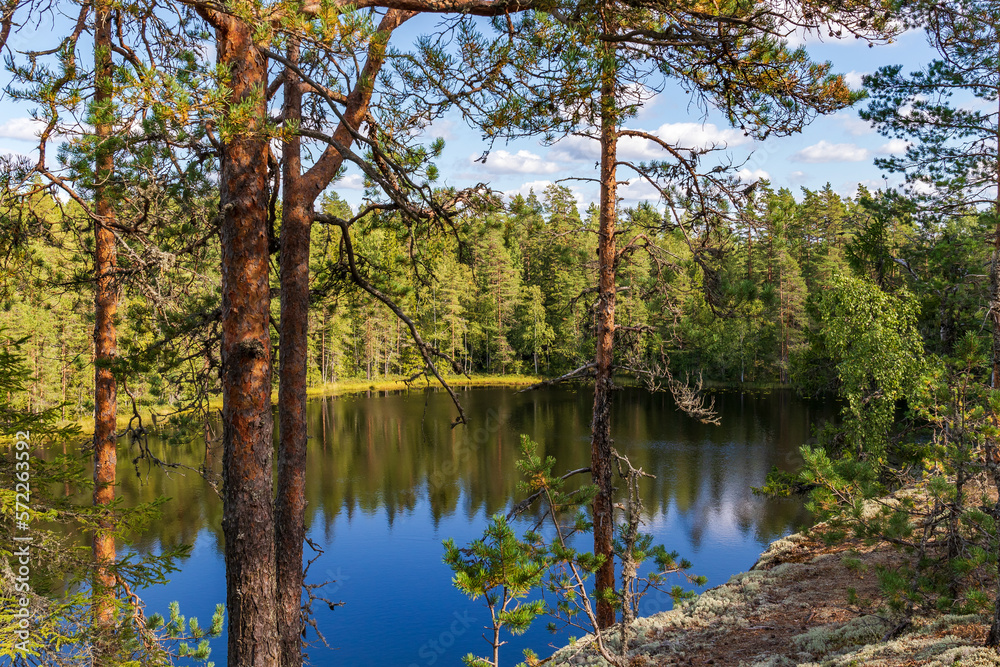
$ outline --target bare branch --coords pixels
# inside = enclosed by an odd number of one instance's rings
[[[543,381],[529,386],[517,392],[522,393],[546,386],[549,386],[571,380],[583,379],[594,376],[594,370],[596,367],[596,362],[592,361],[570,372],[556,378]]]

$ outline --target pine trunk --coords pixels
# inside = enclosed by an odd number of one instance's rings
[[[304,627],[301,616],[301,600],[303,584],[303,545],[305,537],[305,476],[307,433],[306,409],[307,394],[309,275],[310,233],[315,201],[341,168],[344,158],[339,151],[328,149],[306,174],[302,173],[300,136],[291,136],[283,145],[283,164],[282,223],[280,235],[280,271],[281,293],[279,398],[278,405],[280,434],[274,542],[277,552],[277,622],[282,667],[302,666],[301,635]],[[376,76],[384,62],[386,42],[393,29],[413,14],[390,9],[380,23],[380,36],[374,39],[359,81],[348,97],[343,117],[333,136],[339,144],[350,146],[370,103]],[[284,92],[284,115],[286,122],[300,120],[302,111],[302,83],[292,68],[287,68]],[[372,319],[366,316],[367,376],[370,381],[373,361],[377,372],[377,349],[373,349]],[[288,52],[290,62],[298,64],[299,48],[293,41]],[[384,360],[385,374],[389,373],[390,347],[387,343]],[[321,363],[326,364],[325,326]]]
[[[268,222],[268,140],[263,126],[267,111],[262,91],[266,90],[266,62],[253,43],[251,28],[236,18],[207,10],[203,12],[216,29],[218,62],[230,72],[228,105],[243,107],[244,125],[226,139],[223,149],[220,185],[222,277],[223,504],[228,617],[228,664],[243,667],[273,667],[279,663],[276,617],[275,555],[272,466],[273,454],[273,418],[271,410],[271,363]]]
[[[106,3],[96,7],[94,50],[95,58],[95,106],[99,116],[94,125],[98,144],[95,159],[95,270],[96,274],[94,342],[95,366],[95,411],[93,493],[94,507],[106,507],[114,502],[116,473],[117,383],[110,366],[117,356],[116,318],[118,301],[115,271],[117,265],[116,240],[111,225],[116,221],[108,184],[113,175],[114,155],[109,146],[112,129],[110,123],[113,83],[113,64],[111,56],[111,9]],[[93,580],[93,609],[96,638],[94,650],[94,666],[99,667],[116,664],[112,645],[115,623],[115,578],[113,569],[116,558],[113,516],[106,510],[100,513],[93,539],[93,554],[95,565]]]
[[[593,511],[594,535],[594,553],[606,559],[596,574],[597,618],[600,627],[607,628],[615,624],[615,612],[612,602],[607,597],[614,591],[615,581],[613,553],[613,509],[612,441],[610,431],[610,416],[613,386],[612,369],[614,342],[616,297],[615,286],[616,246],[615,237],[617,196],[616,191],[616,166],[617,124],[616,120],[613,73],[605,71],[601,94],[602,115],[601,138],[601,181],[598,247],[599,267],[596,344],[596,377],[593,412],[591,465],[593,482],[597,487]],[[613,48],[608,47],[611,53],[606,57],[613,60]]]
[[[282,222],[280,234],[280,266],[281,298],[280,319],[279,428],[278,481],[275,511],[275,537],[277,561],[277,615],[282,667],[298,667],[302,666],[301,635],[304,626],[301,617],[301,601],[303,581],[303,559],[307,428],[306,419],[307,382],[309,263],[312,200],[301,191],[301,139],[294,135],[283,143],[283,171]],[[297,122],[301,117],[302,94],[298,77],[287,69],[284,95],[284,116],[286,121]],[[294,63],[298,62],[298,45],[292,42],[287,56]]]

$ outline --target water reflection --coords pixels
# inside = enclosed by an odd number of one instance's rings
[[[504,509],[516,492],[519,434],[525,433],[542,446],[544,454],[556,457],[558,471],[589,465],[590,392],[557,390],[518,395],[508,390],[477,390],[462,393],[462,401],[472,418],[470,427],[449,428],[453,410],[443,394],[361,397],[314,402],[311,413],[310,467],[308,489],[311,513],[321,512],[330,529],[342,511],[348,519],[357,511],[371,513],[384,508],[391,522],[398,512],[412,511],[421,492],[427,495],[434,521],[458,511],[470,518]],[[796,504],[771,502],[751,495],[750,486],[760,485],[772,464],[787,468],[794,463],[798,447],[810,437],[810,424],[834,414],[830,406],[796,400],[785,391],[766,396],[722,394],[716,402],[723,419],[721,426],[703,425],[677,412],[668,396],[627,388],[616,396],[613,431],[617,446],[630,456],[634,464],[657,476],[644,487],[643,504],[654,517],[672,506],[694,518],[692,540],[697,544],[701,530],[729,516],[742,532],[753,531],[755,539],[767,540],[786,531],[801,516]]]
[[[558,472],[588,465],[591,394],[587,390],[553,389],[518,395],[508,389],[477,389],[459,392],[471,424],[450,428],[455,412],[446,394],[436,391],[320,399],[310,403],[307,481],[307,522],[332,537],[337,521],[350,521],[358,511],[369,516],[385,511],[390,527],[399,514],[413,512],[421,495],[427,498],[433,523],[458,512],[469,519],[503,510],[516,494],[520,434],[524,433],[540,444],[543,454],[556,457]],[[723,425],[703,425],[676,411],[669,396],[626,387],[616,395],[613,430],[616,446],[655,478],[643,486],[643,503],[653,518],[673,507],[691,521],[690,541],[697,546],[706,527],[738,531],[761,542],[775,538],[804,518],[797,503],[771,501],[752,495],[750,487],[760,485],[772,464],[789,470],[797,460],[799,446],[810,438],[812,426],[837,412],[831,404],[801,400],[784,391],[761,395],[722,393],[715,399]],[[204,527],[214,534],[221,548],[221,501],[194,472],[146,472],[138,476],[123,470],[119,491],[130,505],[163,495],[175,499],[169,512],[140,541],[140,545],[191,543]],[[154,436],[151,447],[159,456],[197,468],[206,458],[202,441],[168,446]]]

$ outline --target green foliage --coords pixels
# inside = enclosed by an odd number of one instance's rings
[[[860,191],[858,202],[841,199],[829,189],[805,192],[801,204],[786,190],[774,192],[764,185],[744,213],[746,227],[727,237],[712,292],[707,294],[702,271],[679,230],[661,227],[660,213],[646,207],[623,211],[619,225],[623,235],[651,245],[631,250],[619,268],[618,320],[622,328],[615,362],[624,367],[653,367],[667,360],[673,372],[700,375],[707,381],[726,383],[791,383],[807,394],[834,391],[840,381],[833,352],[823,332],[821,305],[850,261],[878,283],[877,263],[885,273],[885,287],[893,293],[905,284],[917,302],[917,326],[929,350],[948,354],[961,332],[977,324],[982,285],[972,278],[985,257],[974,236],[986,232],[975,215],[939,226],[908,218],[906,205]],[[417,237],[393,214],[365,215],[353,225],[360,272],[410,313],[427,341],[452,358],[463,372],[561,374],[584,365],[593,351],[591,296],[596,279],[593,269],[593,210],[581,217],[570,190],[551,185],[541,197],[531,194],[483,214],[471,212],[457,221],[454,234],[423,233]],[[163,413],[187,407],[177,418],[178,444],[202,433],[211,395],[218,391],[217,313],[218,249],[209,243],[184,256],[182,251],[213,201],[205,199],[193,215],[157,232],[161,248],[185,260],[156,270],[155,281],[177,299],[154,306],[138,291],[124,290],[120,328],[121,356],[115,367],[141,407]],[[53,223],[48,239],[27,239],[22,267],[10,277],[14,290],[0,314],[9,341],[24,338],[32,369],[11,393],[12,403],[35,411],[58,405],[65,420],[82,418],[93,409],[87,311],[91,294],[86,283],[70,294],[48,288],[54,282],[82,280],[78,265],[90,250],[76,248],[69,229]],[[345,275],[338,228],[317,224],[313,229],[309,383],[315,385],[342,380],[408,377],[422,368],[422,359],[393,313],[351,283]],[[333,195],[325,205],[331,214],[351,218],[351,208]],[[904,255],[920,280],[895,260]]]
[[[810,488],[810,507],[829,520],[825,538],[836,543],[849,535],[871,544],[887,542],[901,551],[900,564],[878,566],[879,600],[854,600],[855,604],[879,607],[898,622],[919,613],[984,613],[996,601],[978,586],[985,569],[1000,565],[995,505],[987,489],[998,480],[992,459],[998,432],[994,421],[996,392],[982,383],[988,368],[987,345],[971,331],[956,342],[953,357],[923,356],[915,330],[915,302],[904,289],[889,296],[866,279],[842,280],[840,293],[834,292],[826,303],[824,332],[836,357],[845,404],[843,424],[820,433],[820,446],[801,448],[805,461],[798,483]],[[896,402],[905,398],[909,409],[909,423],[895,420]],[[845,566],[860,569],[860,561],[848,555]],[[779,479],[768,490],[782,489]]]
[[[896,258],[899,248],[899,228],[905,225],[913,211],[913,203],[895,193],[889,192],[873,196],[861,189],[858,204],[859,209],[855,225],[854,235],[846,245],[845,252],[848,262],[855,274],[867,277],[883,291],[890,292],[899,284],[898,275],[902,269]]]
[[[851,277],[837,277],[819,301],[820,331],[827,351],[834,361],[840,383],[840,394],[847,404],[843,410],[845,440],[843,447],[854,460],[870,460],[883,464],[887,455],[889,431],[893,423],[896,404],[913,388],[922,365],[923,344],[916,327],[916,308],[912,296],[904,290],[893,296],[882,291],[871,281]]]
[[[0,457],[0,478],[11,481],[28,472],[30,495],[30,572],[27,578],[16,578],[10,564],[20,562],[11,550],[24,543],[14,542],[15,513],[19,514],[17,489],[10,485],[0,487],[0,599],[4,610],[0,615],[0,657],[23,661],[27,665],[78,665],[89,656],[93,638],[90,590],[93,563],[89,547],[75,545],[70,538],[74,532],[90,532],[101,511],[115,512],[115,539],[120,545],[158,517],[161,500],[126,509],[120,503],[97,511],[88,503],[81,507],[64,489],[86,490],[90,484],[82,456],[49,454],[56,445],[80,436],[78,426],[60,426],[60,405],[34,413],[6,403],[0,409],[0,446],[12,452],[16,438],[30,443],[30,457],[25,461],[12,455]],[[142,603],[137,596],[122,594],[116,601],[115,661],[122,665],[165,666],[175,664],[175,658],[183,655],[204,663],[210,655],[208,639],[220,636],[222,629],[222,604],[218,607],[210,629],[201,629],[193,618],[187,626],[175,606],[171,606],[171,623],[166,626],[155,616],[144,622]],[[127,552],[118,558],[112,569],[123,591],[165,583],[178,558],[188,555],[189,547],[181,546],[154,554]],[[19,340],[0,350],[0,392],[16,391],[30,374]],[[26,638],[18,634],[21,607],[29,609],[30,632]]]
[[[593,525],[585,510],[597,492],[593,485],[569,486],[566,478],[552,474],[556,459],[539,455],[538,445],[522,434],[520,459],[517,464],[523,478],[518,487],[529,499],[514,509],[508,517],[496,514],[482,536],[465,548],[458,548],[451,539],[445,541],[445,561],[455,572],[454,585],[473,600],[483,596],[491,613],[493,660],[468,655],[465,659],[467,666],[499,665],[500,631],[503,627],[514,633],[524,632],[535,618],[545,613],[553,618],[548,627],[556,630],[558,622],[594,634],[599,653],[617,666],[626,654],[631,621],[635,619],[639,601],[651,589],[666,591],[677,603],[694,595],[679,585],[667,586],[670,577],[679,574],[695,585],[703,585],[706,579],[685,574],[692,565],[661,545],[654,545],[652,536],[638,531],[640,510],[636,484],[643,475],[627,474],[623,478],[631,492],[623,522],[617,529],[614,544],[616,556],[623,564],[621,589],[611,591],[609,599],[622,614],[617,629],[620,654],[611,653],[608,631],[597,628],[594,604],[587,582],[603,563],[603,557],[573,547],[575,537],[592,531]],[[532,502],[539,502],[540,521],[518,539],[509,518],[527,510]],[[637,571],[646,561],[655,564],[649,574],[640,578]],[[550,595],[527,603],[526,597],[544,592]],[[622,458],[623,470],[636,471]]]

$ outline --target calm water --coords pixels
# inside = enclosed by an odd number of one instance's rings
[[[461,664],[460,657],[470,651],[483,655],[489,648],[480,636],[488,614],[481,602],[471,603],[450,585],[451,571],[442,562],[442,539],[452,537],[462,544],[479,536],[490,514],[506,509],[516,494],[519,435],[526,432],[557,460],[557,472],[589,465],[589,428],[592,393],[563,387],[519,395],[508,389],[473,389],[459,393],[472,425],[450,429],[455,412],[446,394],[436,391],[317,400],[311,403],[306,519],[309,537],[324,550],[308,571],[309,584],[333,580],[319,593],[345,604],[332,610],[318,602],[315,617],[332,648],[315,645],[307,649],[312,665],[428,666]],[[749,487],[761,484],[772,465],[789,469],[797,460],[797,447],[809,439],[812,426],[836,413],[833,404],[800,400],[786,391],[758,395],[731,393],[717,396],[722,426],[704,426],[675,411],[670,396],[626,388],[616,395],[613,432],[618,448],[627,452],[634,464],[657,476],[644,487],[649,533],[694,563],[693,572],[707,576],[711,587],[750,567],[768,542],[801,526],[806,519],[798,503],[755,498]],[[206,626],[216,603],[225,601],[220,501],[197,475],[153,471],[141,480],[123,470],[121,492],[131,502],[169,496],[163,518],[135,542],[140,549],[158,550],[163,544],[190,543],[195,547],[169,585],[144,592],[149,612],[164,611],[171,600],[179,600],[184,615],[197,615]],[[509,641],[503,661],[513,663],[526,645],[545,657],[564,637],[552,638],[541,621],[536,629]],[[158,441],[151,443],[160,456],[196,466],[205,458],[204,444],[170,445]],[[642,612],[647,615],[670,607],[664,595],[645,599]],[[213,661],[225,665],[225,639],[213,640]],[[219,452],[208,453],[217,466]]]

